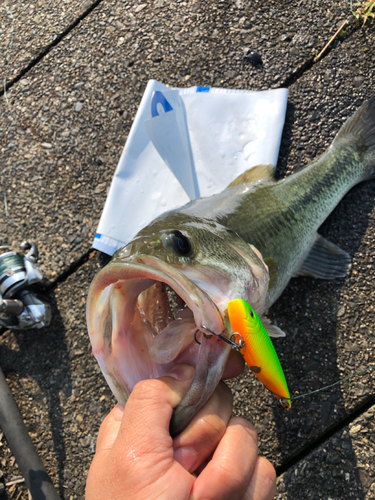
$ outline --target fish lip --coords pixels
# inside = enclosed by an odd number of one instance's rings
[[[217,334],[224,332],[224,322],[218,308],[209,295],[179,270],[154,257],[146,256],[137,256],[137,258],[126,262],[118,260],[109,264],[97,274],[90,286],[87,302],[87,323],[91,342],[94,348],[94,336],[102,337],[101,324],[97,319],[99,315],[97,308],[97,294],[116,282],[134,279],[140,280],[161,281],[167,283],[185,302],[192,312],[198,330],[203,324]],[[221,378],[230,352],[230,346],[217,337],[207,339],[202,336],[201,345],[197,346],[197,353],[195,357],[195,372],[190,388],[175,409],[171,420],[170,431],[173,436],[179,434],[188,424],[213,393]],[[101,362],[98,356],[98,352],[94,352],[105,377],[120,404],[124,405],[129,394],[135,384],[129,384],[124,380],[126,390],[119,388],[115,371],[106,370],[105,353]]]
[[[201,328],[204,325],[214,332],[221,333],[224,329],[224,323],[220,311],[209,295],[184,274],[177,269],[165,263],[156,257],[144,256],[140,256],[135,259],[124,262],[119,261],[110,263],[97,274],[90,286],[87,303],[87,322],[90,330],[91,319],[89,314],[89,310],[95,298],[95,291],[99,291],[120,280],[125,279],[149,279],[164,282],[170,286],[185,302],[193,313],[197,328]],[[210,308],[202,307],[204,302],[209,303]]]

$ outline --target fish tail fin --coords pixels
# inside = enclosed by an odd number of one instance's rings
[[[331,147],[333,148],[344,143],[348,143],[355,146],[362,160],[364,168],[364,177],[360,180],[366,180],[375,177],[375,95],[368,100],[364,102],[360,108],[344,123],[334,140]]]

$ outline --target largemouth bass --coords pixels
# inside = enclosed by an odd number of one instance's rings
[[[357,183],[375,176],[375,95],[342,126],[328,151],[315,161],[287,178],[276,182],[272,166],[259,166],[243,174],[220,194],[196,200],[179,209],[163,214],[139,232],[130,243],[115,253],[110,263],[97,274],[90,287],[87,305],[87,323],[94,354],[108,383],[122,406],[138,380],[162,376],[176,363],[185,362],[195,366],[195,374],[190,388],[174,412],[171,423],[171,434],[176,435],[183,430],[211,395],[222,376],[231,347],[218,336],[206,334],[210,331],[228,338],[232,335],[226,306],[230,300],[240,298],[248,302],[260,317],[278,298],[293,276],[302,275],[331,279],[345,276],[350,265],[350,256],[334,244],[318,235],[317,230],[345,194]],[[202,331],[199,344],[194,340],[197,329]]]

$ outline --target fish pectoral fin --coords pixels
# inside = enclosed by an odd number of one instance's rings
[[[263,326],[267,332],[270,337],[277,338],[284,337],[286,336],[285,332],[275,325],[272,325],[270,320],[266,318],[261,318],[261,321]]]
[[[252,167],[238,176],[236,179],[231,182],[228,186],[229,187],[235,186],[247,183],[251,183],[270,182],[275,182],[275,176],[274,178],[275,170],[275,166],[271,164],[265,165],[259,165]]]
[[[317,237],[309,253],[298,270],[292,277],[301,276],[309,276],[322,279],[332,279],[346,276],[351,264],[351,259],[349,254],[336,245],[317,234]]]

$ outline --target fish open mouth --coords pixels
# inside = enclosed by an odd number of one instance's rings
[[[153,337],[149,349],[150,357],[157,363],[163,365],[177,360],[181,353],[190,347],[196,327],[193,313],[186,303],[170,286],[163,282],[155,282],[153,285],[141,293],[138,297],[137,306],[143,321],[147,324],[149,330]]]
[[[135,384],[141,380],[160,377],[177,363],[188,363],[195,367],[195,372],[191,387],[175,411],[172,423],[173,433],[177,434],[184,428],[212,394],[222,375],[230,349],[223,341],[214,336],[209,339],[202,335],[198,346],[193,334],[204,326],[216,333],[222,333],[224,329],[223,319],[216,305],[204,291],[177,269],[154,257],[147,256],[137,261],[110,263],[96,276],[90,288],[87,306],[87,323],[94,354],[109,385],[120,404],[124,405]]]

